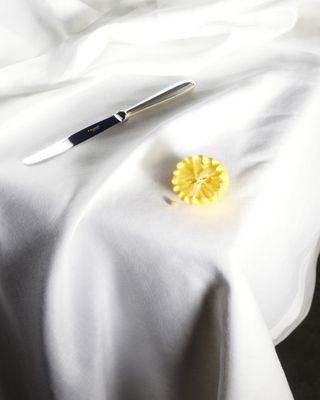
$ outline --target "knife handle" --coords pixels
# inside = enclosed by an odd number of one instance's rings
[[[180,95],[185,93],[190,90],[195,86],[195,81],[183,81],[167,88],[144,100],[136,104],[130,108],[125,111],[126,115],[126,119],[139,113],[145,110],[155,106],[159,104],[172,99]]]

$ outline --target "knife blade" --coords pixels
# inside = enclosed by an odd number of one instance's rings
[[[105,119],[95,123],[77,132],[72,134],[66,138],[59,141],[23,159],[23,163],[26,165],[33,165],[48,160],[65,152],[104,131],[120,123],[123,123],[133,116],[145,110],[172,99],[191,90],[195,85],[195,81],[184,81],[175,84],[138,103],[124,111],[120,111]]]

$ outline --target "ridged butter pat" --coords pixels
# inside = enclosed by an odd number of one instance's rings
[[[209,205],[217,203],[226,191],[229,184],[229,177],[227,172],[223,165],[214,158],[201,155],[193,155],[188,157],[187,157],[178,163],[173,173],[172,183],[173,185],[173,190],[180,199],[189,204],[195,205],[199,204],[204,205]]]

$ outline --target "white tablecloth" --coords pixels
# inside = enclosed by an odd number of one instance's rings
[[[178,0],[0,0],[0,364],[0,399],[49,400],[183,400],[292,400],[292,395],[273,346],[287,336],[305,317],[312,299],[316,258],[319,250],[320,100],[319,74],[320,2],[249,0],[240,1]],[[132,104],[177,81],[191,78],[198,83],[193,93],[141,115],[98,136],[53,160],[29,168],[20,161],[32,152]],[[186,156],[200,153],[215,157],[227,167],[232,183],[223,201],[214,207],[170,206],[167,201],[174,198],[170,182],[175,163]]]

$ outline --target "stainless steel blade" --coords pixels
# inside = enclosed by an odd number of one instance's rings
[[[24,159],[23,162],[26,165],[31,165],[36,164],[54,157],[65,152],[75,146],[83,142],[113,126],[122,122],[126,120],[126,115],[123,111],[116,114],[101,121],[87,127],[73,134],[67,138],[43,149],[36,153]]]
[[[70,139],[64,139],[37,152],[30,156],[25,158],[22,162],[26,165],[31,165],[36,164],[49,159],[65,152],[72,148],[74,145],[68,140]]]

